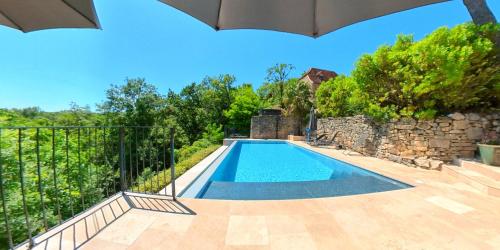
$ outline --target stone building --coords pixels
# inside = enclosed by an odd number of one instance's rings
[[[311,87],[312,93],[313,95],[321,84],[322,82],[327,81],[337,76],[337,73],[333,71],[326,70],[315,68],[310,68],[299,80],[306,83]]]

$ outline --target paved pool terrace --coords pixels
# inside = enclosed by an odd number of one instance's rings
[[[62,227],[58,232],[38,238],[38,248],[49,249],[79,248],[84,249],[303,249],[500,249],[500,199],[484,194],[456,177],[443,172],[412,168],[396,163],[345,151],[311,147],[301,142],[291,142],[296,144],[414,186],[408,189],[348,196],[293,200],[268,200],[264,201],[220,200],[181,198],[176,202],[161,196],[129,194],[118,195],[103,205],[103,209],[89,212],[89,216],[69,226]],[[203,169],[202,163],[178,179],[178,189],[189,185],[189,179],[195,178]],[[204,160],[207,164],[216,159],[215,154]],[[213,154],[222,153],[222,147]]]

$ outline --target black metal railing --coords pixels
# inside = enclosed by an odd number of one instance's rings
[[[124,127],[108,126],[98,126],[94,127],[0,127],[0,211],[0,249],[14,248],[18,244],[28,241],[29,245],[33,245],[35,235],[45,232],[119,192],[131,192],[161,194],[167,195],[165,186],[172,181],[172,196],[175,200],[174,137],[175,132],[172,128],[145,126]]]

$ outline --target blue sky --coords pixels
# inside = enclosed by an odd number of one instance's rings
[[[239,84],[251,82],[256,88],[263,82],[266,69],[276,63],[289,63],[296,66],[295,77],[311,67],[330,69],[340,73],[349,74],[355,61],[362,54],[372,52],[382,44],[392,44],[397,34],[414,34],[417,40],[440,26],[453,26],[471,19],[461,0],[456,0],[415,9],[355,24],[316,39],[298,35],[269,31],[239,30],[214,32],[211,28],[181,12],[154,0],[94,0],[103,30],[81,29],[66,29],[39,31],[26,34],[0,25],[1,52],[0,69],[0,107],[6,108],[38,106],[47,111],[66,110],[71,102],[93,107],[105,98],[105,91],[112,84],[123,84],[126,78],[144,77],[164,94],[170,88],[177,91],[191,82],[198,82],[205,77],[226,73],[235,75]],[[500,1],[488,0],[488,4],[496,16],[500,19]]]

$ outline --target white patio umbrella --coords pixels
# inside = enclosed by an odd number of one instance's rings
[[[232,29],[260,29],[280,31],[300,34],[308,36],[317,37],[354,23],[388,14],[448,0],[160,0],[202,21],[217,30]]]
[[[52,28],[100,28],[99,22],[95,10],[94,5],[92,0],[0,0],[0,24],[26,32]]]

